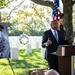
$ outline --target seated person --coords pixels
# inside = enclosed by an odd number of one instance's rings
[[[56,71],[57,70],[51,69],[44,74],[46,75],[61,75]]]

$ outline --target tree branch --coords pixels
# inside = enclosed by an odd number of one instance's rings
[[[10,17],[10,14],[14,11],[19,8],[24,1],[22,1],[17,5],[10,11],[9,15]]]
[[[14,11],[20,7],[25,0],[22,1],[12,9],[7,17],[7,18],[8,19],[12,13]],[[4,20],[6,19],[6,18],[1,19]]]
[[[53,2],[49,1],[39,0],[30,0],[36,3],[44,6],[48,6],[52,8],[53,8]]]

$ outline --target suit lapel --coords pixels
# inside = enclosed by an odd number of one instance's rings
[[[61,35],[59,31],[58,32],[58,36],[59,40],[58,38],[59,42],[60,40]]]
[[[57,42],[54,35],[53,34],[51,30],[50,29],[50,33],[49,33],[53,39]]]
[[[50,29],[50,34],[55,41],[57,42],[57,41],[51,30]],[[57,29],[58,37],[58,43],[59,41],[59,33]]]
[[[51,30],[50,31],[50,35],[55,38]]]

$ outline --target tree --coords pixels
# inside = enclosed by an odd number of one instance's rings
[[[40,7],[40,6],[30,1],[32,3],[25,5],[27,4],[23,4],[25,3],[23,2],[27,0],[22,0],[18,3],[19,2],[16,2],[20,0],[4,0],[5,2],[4,1],[2,5],[1,6],[1,11],[0,9],[1,13],[1,22],[7,22],[10,24],[8,25],[7,23],[9,35],[13,34],[13,32],[15,36],[16,34],[20,35],[15,31],[24,32],[29,35],[42,35],[43,31],[47,29],[45,28],[48,28],[49,21],[48,17],[50,17],[51,13],[50,15],[51,11],[51,8],[50,8],[43,6]],[[4,8],[2,7],[5,6]],[[45,21],[46,19],[46,23]],[[44,13],[45,12],[47,13]]]
[[[19,8],[20,8],[20,7],[23,3],[25,0],[21,0],[19,4],[12,6],[13,7],[9,13],[9,15],[7,11],[8,10],[10,9],[13,2],[17,2],[19,0],[1,0],[0,2],[0,22],[5,22],[9,20],[10,20],[11,17],[10,17],[12,13],[13,12]],[[4,12],[1,12],[1,10],[6,9],[4,8],[9,8]]]
[[[75,4],[75,0],[62,0],[63,4],[63,8],[64,18],[63,25],[65,26],[67,35],[72,36],[73,36],[73,28],[72,19],[72,15],[73,5]],[[38,4],[46,6],[53,8],[53,2],[49,0],[30,0]]]
[[[46,30],[47,25],[49,24],[49,19],[47,18],[50,17],[51,13],[50,15],[51,11],[49,7],[49,9],[46,7],[38,7],[35,3],[31,3],[31,5],[27,7],[28,6],[24,6],[24,8],[22,8],[26,10],[23,10],[18,11],[17,16],[17,18],[13,20],[15,26],[16,25],[18,29],[18,30],[23,31],[25,33],[29,35],[36,36],[43,35],[41,34],[45,31],[43,30]],[[47,13],[44,13],[45,12]],[[49,13],[49,16],[48,15]],[[46,20],[46,21],[45,22],[45,20]]]

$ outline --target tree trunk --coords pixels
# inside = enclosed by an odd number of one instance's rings
[[[73,31],[72,18],[72,0],[62,0],[63,2],[63,7],[64,5],[63,9],[64,7],[63,12],[64,12],[63,25],[65,26],[67,35],[71,36],[72,34],[73,36]]]
[[[63,4],[63,12],[64,12],[63,25],[65,26],[67,35],[69,36],[73,35],[73,31],[72,18],[72,5],[75,4],[75,1],[73,0],[62,0]],[[53,7],[53,3],[52,2],[48,0],[49,1],[43,0],[30,0],[38,4],[44,5],[45,7],[45,5],[48,6],[50,5],[51,9]]]

